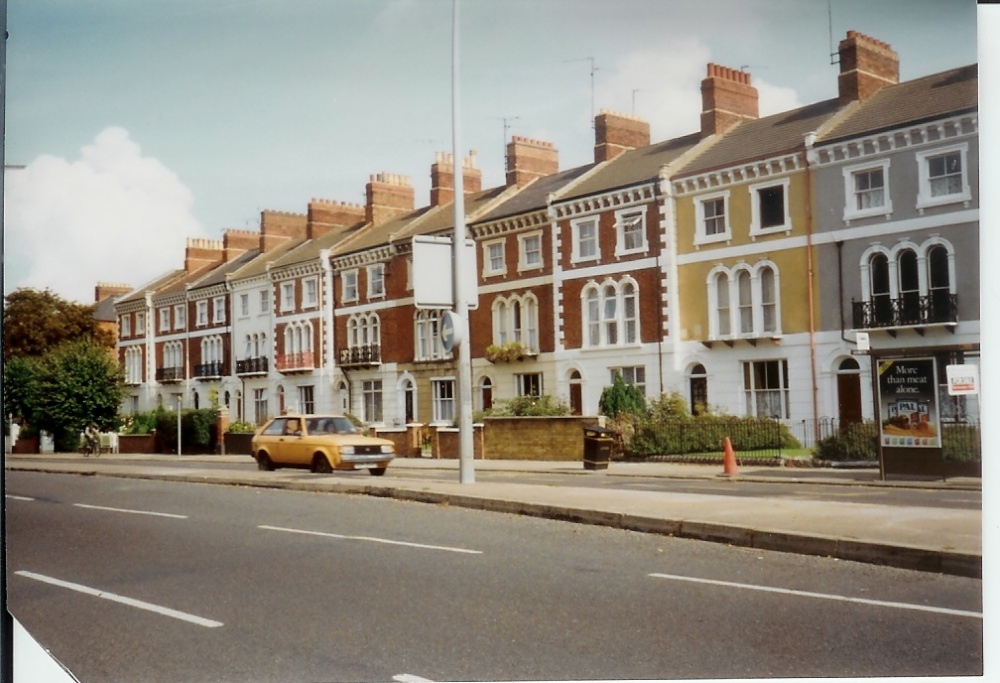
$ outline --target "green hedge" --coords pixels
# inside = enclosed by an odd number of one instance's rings
[[[216,443],[215,425],[217,417],[217,411],[213,409],[181,410],[181,425],[182,451],[186,448],[191,447],[196,450],[214,450]],[[160,442],[160,447],[166,452],[177,452],[177,412],[164,411],[157,416],[156,429]]]
[[[850,424],[842,428],[838,433],[820,440],[814,450],[815,457],[822,460],[843,462],[848,461],[874,461],[878,459],[878,447],[879,431],[875,422],[860,422]]]
[[[801,448],[801,444],[782,423],[767,418],[700,415],[699,416],[677,417],[665,420],[655,420],[644,417],[631,419],[631,424],[620,431],[626,435],[623,445],[625,453],[630,456],[645,457],[656,455],[682,455],[694,453],[722,452],[724,439],[729,437],[735,451],[745,451]]]

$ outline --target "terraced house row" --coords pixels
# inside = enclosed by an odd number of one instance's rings
[[[884,42],[851,31],[839,45],[838,97],[760,118],[756,91],[747,73],[709,63],[702,85],[703,112],[690,135],[652,143],[647,121],[604,110],[595,120],[594,162],[561,171],[556,147],[548,142],[515,136],[507,146],[506,183],[484,190],[474,155],[462,160],[440,153],[431,168],[430,203],[418,207],[408,178],[386,173],[369,176],[364,206],[313,199],[303,214],[262,211],[259,232],[228,230],[221,240],[189,240],[183,266],[117,298],[119,354],[130,390],[126,411],[222,402],[236,419],[260,422],[282,410],[350,412],[370,424],[450,423],[455,419],[457,362],[440,344],[440,311],[415,307],[412,259],[415,238],[452,234],[455,174],[462,173],[466,224],[477,254],[478,303],[470,313],[473,396],[477,410],[517,395],[562,396],[577,413],[595,414],[602,389],[619,373],[651,397],[677,389],[696,411],[706,406],[733,414],[770,415],[792,424],[873,417],[873,354],[932,355],[944,363],[977,362],[979,351],[978,77],[975,64],[900,83],[898,55]],[[871,351],[859,354],[856,341],[867,332]]]

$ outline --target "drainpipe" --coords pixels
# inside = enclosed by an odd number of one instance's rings
[[[323,308],[323,327],[325,334],[323,338],[326,354],[326,362],[323,366],[320,373],[320,378],[328,378],[328,381],[324,381],[324,403],[332,409],[332,391],[334,372],[336,361],[335,330],[332,266],[330,260],[330,249],[322,249],[319,256],[321,268],[323,275],[323,286],[325,297]]]
[[[814,292],[814,274],[813,245],[812,240],[814,215],[812,209],[812,182],[811,163],[814,159],[813,147],[816,137],[816,133],[812,132],[807,134],[805,138],[806,156],[805,172],[806,212],[806,229],[807,287],[809,326],[811,379],[814,437],[818,443],[820,436],[818,416],[818,387],[816,363],[816,330]]]
[[[851,345],[852,341],[846,338],[846,331],[844,319],[844,290],[843,277],[842,254],[842,250],[844,242],[840,240],[834,242],[837,248],[838,282],[838,297],[841,334],[841,340]]]

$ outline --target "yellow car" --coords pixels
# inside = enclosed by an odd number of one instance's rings
[[[272,419],[256,432],[252,441],[252,452],[260,470],[270,471],[279,466],[307,468],[316,473],[329,473],[335,470],[355,470],[368,469],[373,476],[380,476],[384,474],[389,463],[394,457],[394,444],[390,440],[365,436],[361,434],[348,418],[336,415],[287,415]]]

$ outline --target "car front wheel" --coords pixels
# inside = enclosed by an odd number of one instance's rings
[[[273,471],[274,467],[273,463],[267,454],[261,451],[257,456],[256,461],[257,459],[258,469],[262,471]]]
[[[312,470],[314,473],[327,474],[332,473],[332,468],[328,460],[324,455],[318,453],[314,456]]]
[[[376,467],[374,468],[370,468],[369,471],[372,476],[382,476],[385,474],[387,467]]]

